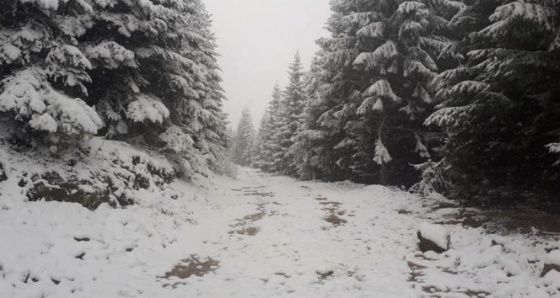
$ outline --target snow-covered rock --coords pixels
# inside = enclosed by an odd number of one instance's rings
[[[439,253],[443,252],[449,249],[450,241],[450,235],[449,230],[442,226],[428,223],[425,222],[421,224],[420,228],[417,233],[418,239],[420,240],[419,247],[422,252],[433,251]]]
[[[556,271],[556,273],[560,273],[560,250],[555,250],[550,252],[546,258],[543,270],[541,274],[541,278],[547,275],[550,271]]]

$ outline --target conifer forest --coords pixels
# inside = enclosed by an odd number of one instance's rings
[[[233,143],[253,148],[250,160],[234,147],[232,158],[236,163],[305,180],[342,181],[399,186],[422,194],[435,191],[454,199],[501,204],[512,204],[536,199],[557,205],[560,191],[559,174],[560,106],[557,100],[560,84],[558,5],[555,1],[463,1],[431,0],[427,1],[331,1],[332,15],[326,25],[332,37],[319,39],[320,50],[306,71],[297,54],[289,68],[289,83],[284,89],[274,86],[268,109],[255,132],[247,112],[242,115]]]
[[[523,298],[560,297],[560,0],[0,0],[0,298],[57,297],[454,297]],[[299,24],[315,24],[321,6],[331,15],[319,20],[325,36],[304,39],[314,46],[312,55],[298,33],[308,30]],[[250,86],[232,88],[247,72],[228,66],[234,62],[255,72]],[[287,43],[283,55],[292,60],[280,68],[277,39]],[[232,39],[243,51],[232,51]],[[270,50],[270,62],[259,61]],[[244,103],[235,90],[243,88]],[[255,61],[241,59],[249,53]],[[305,18],[295,12],[306,9]]]

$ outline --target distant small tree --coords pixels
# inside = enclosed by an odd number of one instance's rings
[[[251,156],[254,139],[254,129],[252,119],[250,112],[248,108],[243,108],[242,115],[240,121],[234,134],[233,141],[232,152],[231,157],[233,162],[239,165],[244,166],[250,166],[252,162]]]
[[[272,93],[272,99],[269,103],[267,110],[260,124],[258,134],[259,141],[258,148],[259,152],[255,158],[254,164],[264,171],[271,172],[275,172],[278,170],[275,163],[275,156],[280,156],[281,147],[276,141],[276,137],[278,134],[278,127],[280,127],[282,122],[282,93],[279,85],[276,84]]]
[[[277,112],[279,116],[279,125],[275,127],[274,141],[278,147],[273,164],[277,172],[285,175],[296,176],[297,172],[297,167],[294,161],[294,157],[290,152],[290,148],[294,143],[296,132],[301,125],[300,121],[306,99],[305,95],[304,76],[300,54],[296,53],[293,61],[289,68],[289,83],[282,95],[282,99],[280,108]]]

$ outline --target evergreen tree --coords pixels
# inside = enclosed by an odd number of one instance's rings
[[[312,100],[307,106],[307,130],[303,130],[297,138],[303,145],[299,151],[312,150],[318,153],[314,158],[315,168],[321,169],[323,179],[332,180],[351,179],[360,181],[410,185],[415,179],[416,174],[409,164],[430,156],[427,144],[433,134],[421,126],[433,103],[428,84],[437,73],[442,62],[436,60],[443,48],[450,42],[443,36],[446,32],[446,17],[452,16],[462,8],[462,3],[454,1],[438,1],[437,5],[428,1],[400,1],[396,0],[360,1],[346,1],[342,0],[332,2],[333,15],[327,25],[333,37],[319,40],[322,52],[316,63],[320,64],[320,71],[315,71],[314,75],[319,82]],[[300,172],[314,172],[314,169],[300,169]]]
[[[252,158],[251,157],[254,139],[254,129],[250,112],[248,108],[244,108],[242,112],[241,118],[239,124],[238,122],[237,130],[234,134],[231,159],[237,164],[243,166],[250,166],[252,162]]]
[[[305,91],[303,73],[303,68],[301,64],[301,59],[299,53],[296,53],[294,60],[290,66],[288,71],[289,77],[289,82],[283,94],[280,108],[277,112],[280,124],[275,128],[276,132],[273,138],[275,143],[278,147],[274,155],[275,159],[272,166],[280,173],[286,175],[295,176],[297,172],[297,167],[294,162],[294,158],[289,149],[293,145],[296,132],[300,124],[300,118],[303,110],[305,99]]]
[[[560,115],[560,87],[557,83],[560,79],[560,51],[559,3],[555,1],[538,0],[525,2],[517,1],[479,0],[462,13],[451,24],[459,30],[468,32],[462,40],[449,49],[450,54],[463,60],[463,66],[444,72],[437,77],[434,84],[439,91],[437,97],[441,102],[437,111],[425,122],[443,127],[448,136],[443,149],[442,169],[454,182],[450,195],[455,198],[490,199],[501,202],[529,198],[540,192],[541,197],[554,198],[559,190],[559,171],[553,166],[557,158],[548,151],[555,151],[555,144],[560,138],[560,126],[557,120]]]
[[[264,141],[271,132],[271,130],[267,127],[268,125],[270,116],[267,110],[260,121],[258,130],[254,139],[253,145],[252,146],[251,167],[261,169],[265,168]]]
[[[92,81],[88,71],[92,69],[92,63],[80,48],[76,37],[92,26],[91,12],[92,8],[87,2],[31,1],[14,0],[2,3],[2,9],[0,13],[0,114],[12,120],[5,129],[21,141],[47,144],[55,152],[60,147],[75,144],[87,136],[94,135],[103,127],[103,123],[93,108],[87,105],[84,100],[88,95],[86,84]],[[132,63],[128,51],[120,51],[123,63]]]
[[[74,145],[86,136],[101,133],[108,137],[143,144],[177,154],[187,159],[189,163],[207,166],[219,172],[226,162],[226,149],[225,116],[221,110],[223,97],[216,59],[214,38],[210,30],[210,21],[201,0],[137,1],[104,1],[96,0],[74,1],[42,0],[32,1],[14,0],[8,2],[0,14],[0,112],[13,120],[10,130],[23,141],[32,137],[33,142],[49,144],[54,151],[61,145]]]
[[[332,142],[328,144],[329,140],[335,139],[328,130],[324,129],[324,124],[316,120],[329,109],[329,105],[320,96],[319,89],[321,85],[321,74],[322,70],[321,66],[323,62],[325,51],[319,51],[313,59],[310,71],[305,83],[307,98],[301,120],[300,126],[295,137],[295,141],[290,150],[298,167],[298,177],[305,180],[314,179],[323,179],[328,180],[337,175],[338,166],[336,164],[336,159],[333,154],[334,150],[329,150],[337,144]]]
[[[269,103],[267,110],[260,123],[258,135],[259,135],[260,144],[258,146],[259,149],[258,160],[254,162],[264,171],[271,172],[276,172],[279,170],[275,161],[276,157],[281,156],[281,147],[277,141],[278,129],[282,124],[283,117],[282,116],[282,93],[279,85],[276,84],[272,93],[272,99]]]

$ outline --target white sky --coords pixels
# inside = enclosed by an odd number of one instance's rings
[[[288,80],[287,70],[295,54],[299,49],[305,69],[309,68],[312,57],[319,48],[314,41],[329,34],[323,28],[330,14],[329,0],[204,0],[208,12],[212,15],[213,29],[217,39],[219,58],[223,81],[222,86],[225,90],[228,100],[224,104],[224,111],[230,115],[230,121],[235,128],[240,117],[243,107],[248,106],[252,112],[253,121],[257,126],[271,98],[272,89],[277,81],[283,89]]]

